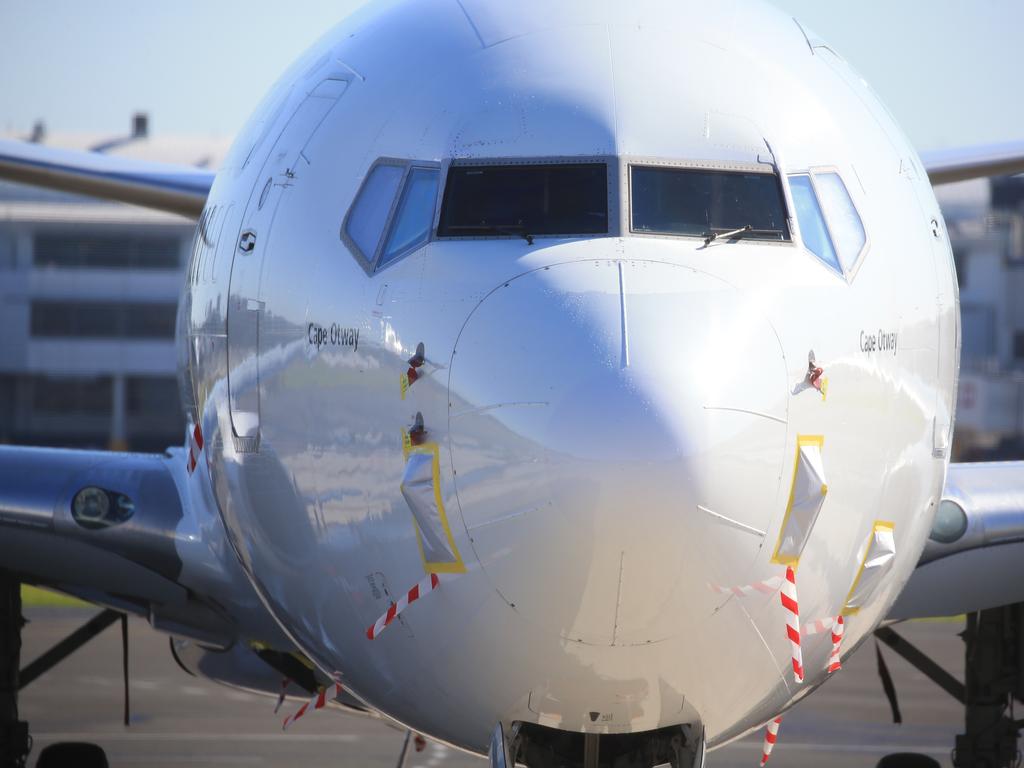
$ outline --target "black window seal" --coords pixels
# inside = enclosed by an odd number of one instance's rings
[[[443,164],[434,224],[432,233],[439,242],[490,240],[521,240],[522,236],[518,234],[446,235],[441,237],[437,236],[438,223],[447,185],[449,172],[452,167],[568,165],[604,164],[606,168],[607,202],[607,231],[602,233],[585,233],[541,234],[533,235],[534,239],[588,239],[614,237],[620,237],[620,220],[619,177],[620,169],[617,155],[548,155],[532,157],[464,158],[452,159]]]
[[[661,158],[631,157],[624,160],[627,207],[625,209],[626,220],[625,225],[630,235],[643,238],[678,240],[682,239],[703,241],[704,236],[683,234],[654,232],[636,230],[633,225],[633,207],[632,168],[637,167],[668,168],[681,170],[704,171],[715,171],[733,173],[754,173],[774,176],[777,184],[785,221],[788,231],[788,237],[778,240],[756,239],[748,242],[763,245],[794,247],[796,243],[794,235],[793,216],[787,187],[783,184],[782,173],[775,165],[757,162],[701,160],[669,160]]]

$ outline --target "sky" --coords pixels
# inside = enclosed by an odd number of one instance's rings
[[[152,131],[163,134],[232,137],[282,70],[326,30],[364,3],[358,0],[139,0],[0,0],[0,131],[26,131],[41,117],[52,132],[117,134],[126,133],[132,112],[148,111]],[[1024,72],[1024,2],[1017,0],[777,0],[774,4],[812,29],[859,70],[887,104],[919,150],[1024,138],[1024,110],[1019,73]]]

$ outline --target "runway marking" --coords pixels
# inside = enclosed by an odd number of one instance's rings
[[[435,768],[443,762],[449,757],[450,750],[443,745],[435,743],[430,746],[433,753],[424,763],[417,764],[412,768]]]
[[[265,764],[265,759],[261,756],[213,755],[206,756],[163,754],[157,758],[159,763],[177,763],[201,765],[250,765]],[[131,753],[121,755],[115,752],[108,752],[108,758],[113,765],[133,763],[139,756]]]
[[[179,692],[184,695],[200,697],[204,697],[209,695],[209,691],[204,688],[197,686],[183,685],[178,688]]]
[[[113,681],[107,678],[95,676],[78,676],[75,680],[85,686],[102,687],[113,687]]]
[[[234,701],[245,702],[256,701],[258,698],[254,695],[240,691],[228,690],[223,692],[226,698]]]
[[[951,749],[950,745],[918,745],[897,743],[881,744],[870,744],[858,743],[854,744],[818,743],[794,743],[786,742],[785,746],[786,750],[837,752],[873,754],[886,754],[894,752],[919,752],[928,754],[948,757]],[[732,749],[747,751],[757,743],[752,739],[744,739],[707,751],[714,752]]]
[[[282,733],[149,733],[133,732],[129,733],[107,732],[38,732],[32,731],[32,737],[38,741],[68,741],[83,740],[101,742],[143,742],[147,741],[164,742],[176,741],[205,742],[227,741],[236,742],[294,742],[297,738],[304,742],[339,743],[358,743],[362,737],[356,734],[328,734],[318,735],[304,734],[299,737],[292,734]]]

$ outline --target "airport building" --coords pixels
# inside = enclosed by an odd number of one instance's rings
[[[181,442],[184,428],[178,393],[174,339],[176,305],[195,224],[187,219],[141,208],[6,183],[0,184],[0,357],[0,443],[158,451]],[[69,136],[47,137],[39,126],[29,138],[63,148],[90,149],[142,159],[214,167],[226,151],[227,141],[151,138],[145,116],[136,115],[130,133],[123,137]]]
[[[968,460],[1024,458],[1024,302],[1019,298],[1024,295],[1024,176],[966,182],[936,190],[949,228],[960,286],[962,353],[955,436],[954,459]]]

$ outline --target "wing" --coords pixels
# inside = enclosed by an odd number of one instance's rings
[[[1024,141],[1006,143],[981,145],[924,152],[921,152],[920,157],[933,185],[948,183],[983,177],[1024,173]]]
[[[49,586],[106,606],[146,617],[155,628],[223,648],[240,641],[259,641],[281,649],[293,647],[259,601],[228,542],[212,499],[204,503],[201,492],[189,493],[188,483],[195,483],[193,490],[203,488],[204,466],[189,474],[181,447],[159,455],[12,447],[0,447],[0,567],[26,582]]]
[[[177,662],[189,673],[254,692],[272,695],[306,696],[333,682],[313,667],[274,621],[249,583],[229,542],[210,492],[210,480],[204,464],[186,463],[186,450],[177,447],[159,455],[0,446],[0,568],[24,582],[48,586],[116,610],[141,615],[157,629],[173,635],[172,652]],[[376,714],[346,690],[332,701],[349,713]]]
[[[58,149],[24,142],[0,139],[0,177],[7,180],[149,207],[197,219],[203,208],[215,175],[212,171],[184,166],[135,160],[98,153]]]
[[[1024,601],[1024,462],[993,462],[989,463],[951,464],[943,497],[932,533],[917,567],[887,618],[898,619],[955,615]]]

